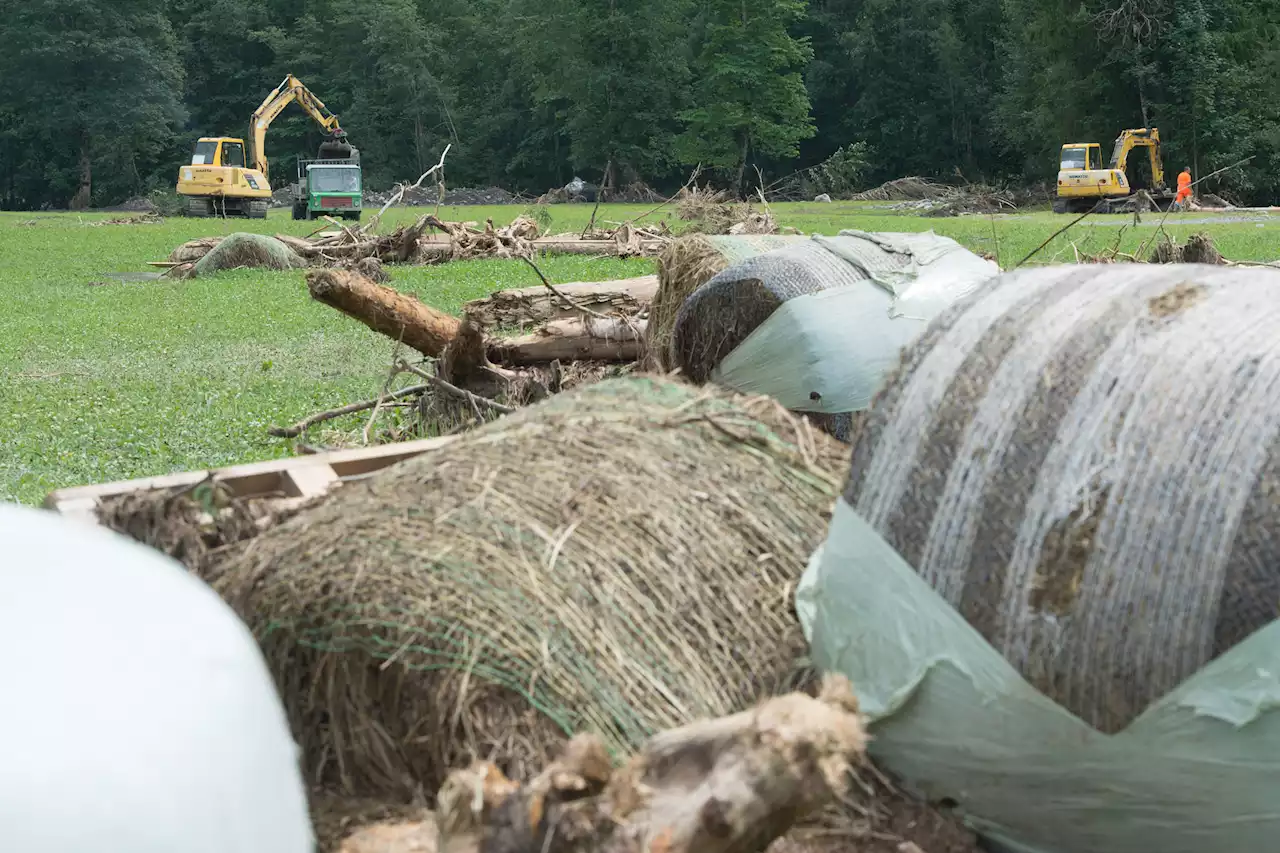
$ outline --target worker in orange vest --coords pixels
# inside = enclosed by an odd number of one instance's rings
[[[1179,175],[1177,181],[1177,191],[1175,202],[1181,210],[1184,206],[1191,196],[1191,192],[1192,176],[1191,169],[1188,165]]]

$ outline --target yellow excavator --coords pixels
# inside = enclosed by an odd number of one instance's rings
[[[1057,195],[1052,206],[1056,213],[1082,212],[1092,210],[1107,212],[1117,209],[1139,189],[1147,190],[1158,207],[1171,203],[1174,197],[1165,184],[1158,128],[1125,129],[1115,141],[1109,165],[1103,166],[1101,147],[1096,143],[1070,143],[1062,145],[1057,184]],[[1145,148],[1148,154],[1149,180],[1131,179],[1128,167],[1129,154],[1136,148]]]
[[[180,168],[176,191],[185,198],[184,213],[189,216],[243,216],[265,219],[272,197],[268,176],[268,163],[265,153],[265,136],[270,124],[290,103],[295,101],[328,133],[320,148],[320,156],[325,159],[358,161],[358,153],[349,144],[336,116],[294,75],[290,74],[264,100],[251,117],[249,137],[252,143],[247,153],[244,139],[229,137],[202,137],[196,142],[190,163]]]

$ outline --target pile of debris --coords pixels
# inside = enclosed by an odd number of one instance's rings
[[[910,176],[889,181],[877,187],[853,195],[851,200],[862,201],[897,201],[941,198],[949,194],[953,188],[947,185],[934,182],[918,176]]]
[[[675,208],[677,217],[689,223],[688,231],[714,235],[764,235],[777,233],[779,229],[767,206],[763,205],[763,210],[755,210],[751,202],[742,202],[726,191],[693,185],[682,188],[677,195]]]
[[[155,204],[148,198],[140,196],[135,196],[117,205],[101,208],[102,212],[128,212],[148,214],[158,214],[159,210]]]
[[[333,227],[304,238],[281,234],[259,239],[278,242],[311,266],[349,267],[371,257],[381,264],[431,264],[482,257],[509,258],[533,256],[538,253],[591,255],[620,257],[657,256],[670,237],[663,228],[640,228],[627,223],[609,230],[595,230],[577,234],[542,235],[535,221],[521,216],[507,226],[496,227],[491,218],[481,227],[475,222],[449,222],[430,213],[385,235],[376,234],[370,224],[357,229],[325,217]],[[217,236],[187,241],[172,252],[167,261],[152,264],[168,268],[167,276],[184,279],[207,271],[195,265],[223,239]],[[216,265],[215,270],[256,265],[250,257],[236,263]],[[236,234],[239,239],[250,235]]]

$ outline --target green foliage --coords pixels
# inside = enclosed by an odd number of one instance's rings
[[[694,106],[680,113],[687,127],[677,140],[677,150],[684,163],[699,163],[733,176],[733,188],[742,189],[745,171],[753,153],[766,157],[789,158],[798,155],[798,142],[814,134],[808,97],[800,71],[814,55],[807,40],[794,38],[787,29],[805,14],[805,0],[709,0],[702,5],[706,18],[706,38],[695,64]]]
[[[692,0],[548,0],[524,21],[530,33],[526,43],[537,47],[530,54],[538,101],[556,105],[570,143],[570,160],[573,167],[597,180],[596,174],[611,162],[625,183],[638,177],[661,174],[674,162],[673,139],[679,128],[675,117],[688,101],[689,67],[682,45]],[[619,186],[618,173],[610,176],[611,185]]]
[[[87,185],[93,205],[173,187],[177,167],[198,135],[245,135],[250,113],[287,72],[297,74],[338,114],[362,153],[371,190],[416,177],[451,144],[445,177],[450,185],[499,186],[536,196],[579,175],[597,184],[609,163],[616,188],[637,179],[671,192],[701,163],[720,184],[744,190],[760,167],[771,180],[807,170],[859,142],[873,151],[860,178],[869,184],[910,174],[991,182],[1053,180],[1058,146],[1067,141],[1110,142],[1123,127],[1158,125],[1171,163],[1189,162],[1199,176],[1249,156],[1255,159],[1206,185],[1245,202],[1270,203],[1280,192],[1280,102],[1272,96],[1280,79],[1280,3],[1269,0],[649,0],[264,0],[22,0],[0,16],[0,81],[0,119],[0,208],[64,207]],[[275,186],[292,181],[296,156],[314,154],[321,133],[300,110],[288,109],[274,123],[267,144]]]
[[[808,171],[807,177],[813,194],[824,193],[836,198],[848,196],[862,188],[863,181],[870,168],[872,153],[867,143],[859,141],[838,149],[824,161]]]
[[[20,207],[51,203],[66,205],[77,195],[80,202],[105,203],[142,189],[154,163],[173,150],[175,125],[183,119],[181,92],[183,77],[178,58],[178,45],[165,13],[165,0],[44,0],[8,6],[0,24],[5,49],[0,54],[0,115],[4,116],[5,160],[0,169],[3,207]]]

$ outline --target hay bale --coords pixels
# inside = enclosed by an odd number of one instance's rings
[[[816,237],[733,265],[709,280],[683,302],[673,330],[671,354],[675,366],[694,382],[717,381],[738,392],[770,394],[795,411],[811,411],[843,416],[866,407],[902,347],[912,342],[934,316],[998,271],[997,266],[976,256],[948,238],[931,234],[873,234],[845,230],[836,238]],[[793,303],[774,323],[764,326],[786,302],[838,290],[844,295]],[[830,424],[834,435],[843,439],[849,418],[842,417]]]
[[[824,526],[844,457],[838,446],[767,399],[731,399],[665,379],[617,379],[562,394],[477,429],[428,458],[409,460],[364,482],[348,484],[324,502],[263,534],[212,573],[212,581],[254,629],[277,678],[310,777],[360,796],[405,796],[439,784],[449,768],[494,756],[512,778],[537,768],[566,731],[595,731],[618,753],[626,753],[655,731],[739,709],[760,696],[786,689],[803,642],[787,598]]]
[[[281,270],[305,267],[306,263],[292,249],[273,237],[259,234],[239,232],[227,236],[198,260],[190,274],[192,278],[223,270],[245,267]]]
[[[807,239],[795,236],[762,235],[709,236],[694,234],[673,241],[664,248],[658,259],[658,290],[650,308],[649,324],[646,331],[646,348],[651,367],[667,371],[675,368],[670,353],[671,338],[678,312],[687,297],[717,274],[733,263]]]
[[[938,319],[914,347],[855,433],[849,482],[800,608],[811,614],[815,662],[850,675],[872,715],[880,763],[937,796],[947,796],[1021,850],[1266,850],[1280,825],[1272,804],[1280,771],[1280,716],[1273,701],[1280,658],[1280,517],[1274,510],[1280,483],[1280,354],[1273,337],[1280,314],[1280,274],[1194,265],[1052,267],[1002,276]],[[895,648],[882,662],[864,650]]]

